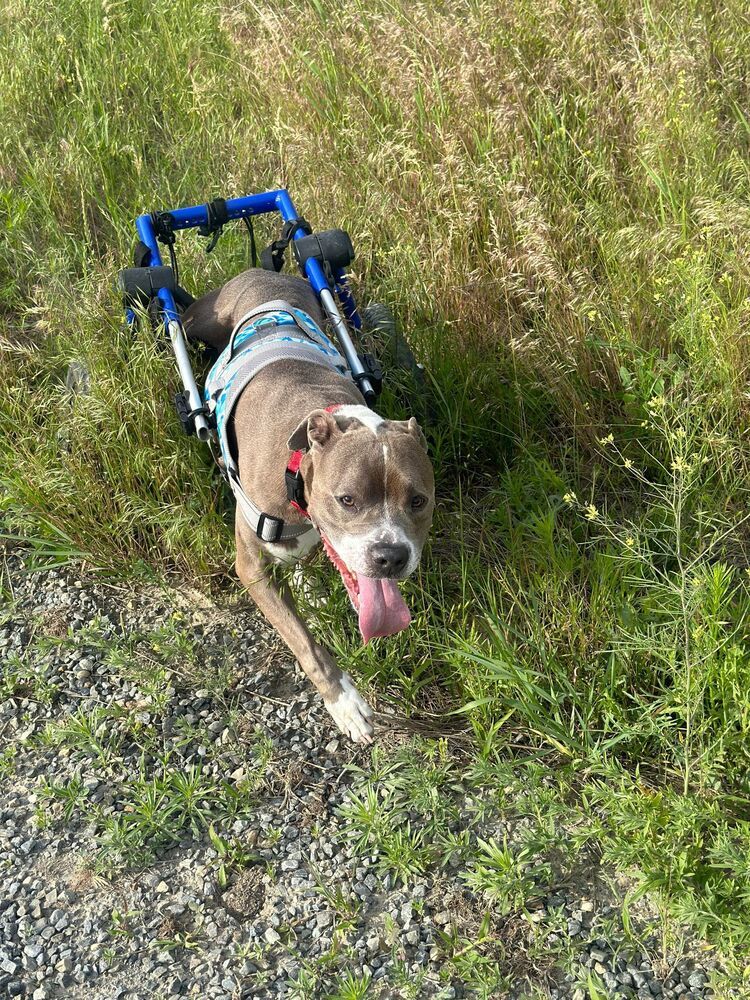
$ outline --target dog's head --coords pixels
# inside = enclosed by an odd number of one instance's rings
[[[364,406],[342,406],[333,413],[316,409],[300,424],[288,442],[290,450],[308,448],[301,467],[309,515],[320,532],[328,554],[341,573],[354,606],[359,611],[360,627],[365,641],[376,635],[387,635],[406,627],[410,617],[395,581],[410,576],[418,565],[434,511],[434,477],[422,432],[414,418],[407,421],[384,420]]]

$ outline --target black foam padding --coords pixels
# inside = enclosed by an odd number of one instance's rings
[[[160,289],[165,288],[173,292],[176,288],[175,276],[172,267],[165,265],[150,267],[137,267],[121,269],[118,276],[118,285],[120,290],[131,301],[145,304],[157,295]]]
[[[293,241],[293,249],[300,268],[304,268],[304,263],[311,258],[318,259],[321,263],[325,261],[335,271],[348,267],[354,259],[354,249],[350,238],[347,232],[341,229],[331,229],[302,237]]]

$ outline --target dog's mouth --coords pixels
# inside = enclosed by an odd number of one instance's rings
[[[333,547],[327,537],[321,533],[322,542],[329,559],[339,571],[352,603],[359,616],[359,626],[364,642],[367,643],[371,638],[392,635],[407,628],[411,620],[411,615],[405,603],[395,580],[368,577],[352,572]]]

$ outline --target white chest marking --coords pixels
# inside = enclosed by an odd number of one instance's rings
[[[294,563],[302,559],[320,543],[320,535],[315,527],[311,529],[297,539],[297,544],[293,549],[289,545],[266,542],[261,542],[261,548],[278,563]]]

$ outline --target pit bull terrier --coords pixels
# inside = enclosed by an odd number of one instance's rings
[[[231,404],[226,424],[226,461],[237,470],[236,571],[261,611],[279,633],[321,695],[338,728],[356,742],[371,742],[373,712],[329,651],[319,644],[299,617],[289,588],[275,585],[267,571],[269,561],[293,562],[302,558],[321,542],[339,571],[358,616],[363,640],[392,634],[408,626],[410,615],[396,583],[416,570],[434,511],[434,478],[423,435],[414,417],[407,421],[386,420],[368,408],[331,342],[324,336],[325,319],[315,293],[303,278],[252,268],[192,304],[182,318],[187,335],[224,352],[217,365],[228,360],[240,338],[271,337],[258,347],[264,358]],[[304,502],[291,506],[286,482],[290,453],[296,452]],[[262,517],[261,528],[283,521],[285,538],[259,529],[254,512]],[[215,402],[220,407],[232,390],[225,387]],[[295,344],[288,357],[278,344]]]

